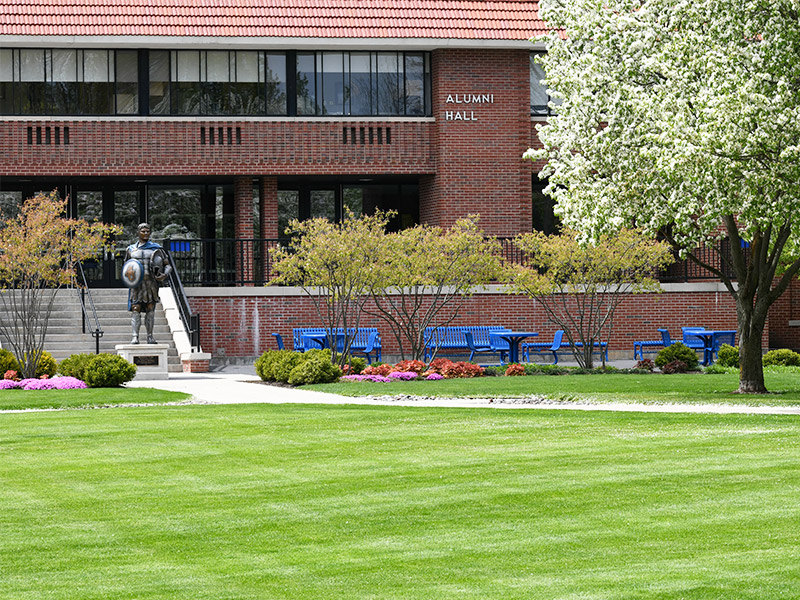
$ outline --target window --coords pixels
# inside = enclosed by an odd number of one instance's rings
[[[132,114],[138,110],[138,72],[136,51],[91,50],[57,49],[0,49],[0,110],[5,114],[90,115],[113,114]],[[117,88],[115,73],[118,61],[124,73]]]
[[[266,111],[268,115],[287,115],[287,59],[285,53],[267,53],[265,58],[266,60]]]
[[[0,110],[3,114],[44,115],[141,115],[373,116],[423,116],[431,114],[431,91],[430,54],[425,52],[371,52],[224,50],[106,50],[84,49],[0,49]],[[140,89],[148,95],[139,99]]]
[[[430,86],[430,59],[428,53],[380,52],[298,52],[296,56],[296,103],[298,115],[342,115],[365,116],[371,115],[400,116],[423,116],[431,113]]]
[[[532,184],[532,222],[534,231],[539,231],[547,235],[558,234],[561,228],[560,219],[554,214],[554,207],[555,203],[552,198],[544,193],[544,188],[548,185],[547,181],[543,181],[539,179],[538,174],[534,174]]]
[[[561,99],[551,97],[550,92],[542,83],[546,76],[542,66],[535,62],[536,53],[530,53],[530,103],[531,115],[544,116],[554,114],[548,104],[551,100],[555,105],[561,104]]]

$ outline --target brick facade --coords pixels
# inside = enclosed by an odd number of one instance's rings
[[[194,181],[198,178],[233,178],[235,231],[238,238],[277,237],[278,182],[280,177],[312,178],[405,176],[415,179],[419,186],[419,213],[421,222],[447,226],[465,214],[481,214],[481,225],[488,234],[511,236],[531,229],[531,176],[540,166],[520,159],[527,147],[538,144],[530,113],[529,50],[465,49],[445,48],[432,51],[432,117],[362,118],[220,118],[188,117],[6,118],[0,122],[0,175],[9,178],[168,178]],[[193,309],[201,315],[203,348],[217,356],[253,356],[274,345],[272,331],[288,335],[293,327],[319,324],[309,301],[300,295],[266,295],[218,296],[200,291],[191,300]],[[632,353],[632,340],[655,338],[655,328],[666,325],[675,336],[686,323],[735,329],[735,310],[727,293],[693,291],[632,298],[619,310],[611,348]],[[464,323],[498,323],[514,328],[534,328],[547,340],[555,328],[547,323],[544,313],[532,300],[500,294],[482,294],[469,299],[460,319]],[[764,346],[800,348],[800,286],[796,281],[773,309]],[[260,191],[260,232],[254,232],[253,185]],[[248,279],[255,268],[251,257],[237,265]],[[382,326],[384,344],[389,355],[397,348]]]
[[[310,300],[299,289],[254,290],[250,294],[229,295],[219,292],[190,290],[190,303],[193,311],[201,314],[201,345],[215,357],[256,356],[269,349],[278,348],[272,333],[280,333],[290,345],[293,327],[323,326]],[[673,337],[680,339],[682,326],[693,325],[722,329],[736,329],[737,322],[734,302],[727,292],[714,284],[684,284],[667,287],[664,293],[629,296],[618,309],[609,346],[612,357],[632,358],[634,340],[660,338],[656,328],[666,327]],[[500,324],[514,329],[539,331],[539,341],[551,340],[557,326],[551,322],[538,302],[523,296],[505,294],[499,291],[477,294],[467,299],[455,324]],[[378,327],[381,333],[384,356],[398,354],[398,346],[385,322],[364,316],[360,326]],[[762,343],[768,348],[770,331],[768,326]]]
[[[448,226],[464,214],[480,214],[482,228],[492,235],[509,236],[531,229],[531,187],[532,165],[520,158],[530,144],[531,136],[529,73],[529,51],[438,50],[432,55],[432,73],[433,113],[436,120],[433,137],[433,147],[436,160],[436,177],[423,180],[420,195],[420,215],[422,221]]]

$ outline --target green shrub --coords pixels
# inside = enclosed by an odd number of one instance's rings
[[[360,357],[351,356],[348,360],[348,365],[349,367],[348,374],[361,374],[368,364],[366,358]]]
[[[728,367],[722,365],[718,363],[707,366],[704,370],[704,374],[724,374],[728,372]]]
[[[765,366],[800,366],[800,354],[788,349],[779,349],[767,352],[762,359],[762,364]]]
[[[303,354],[289,350],[266,351],[256,360],[255,364],[256,372],[263,381],[274,381],[287,383],[291,372],[293,368],[303,361]]]
[[[37,364],[36,371],[34,376],[38,378],[44,375],[51,377],[57,373],[58,369],[58,363],[48,351],[42,351]],[[22,362],[17,361],[17,365],[16,369],[21,376],[23,368],[23,362],[27,355],[24,355]]]
[[[342,370],[331,362],[331,354],[329,350],[315,349],[306,352],[301,355],[301,362],[294,367],[289,374],[288,383],[295,386],[322,383],[330,383],[336,381],[342,374]]]
[[[0,349],[0,376],[1,376],[10,370],[17,371],[19,375],[19,364],[15,356],[9,351],[5,349]]]
[[[84,380],[88,387],[94,388],[113,387],[119,387],[124,383],[133,379],[137,370],[136,366],[117,355],[105,354],[97,354],[88,363],[86,367]]]
[[[90,361],[94,358],[95,354],[81,353],[79,354],[73,354],[66,358],[59,365],[59,371],[62,375],[74,377],[85,382],[86,370]]]
[[[739,348],[726,344],[722,344],[718,351],[717,364],[723,367],[739,367]]]
[[[663,367],[673,362],[678,361],[685,363],[687,369],[692,370],[696,369],[699,361],[695,351],[689,348],[682,343],[677,342],[660,350],[656,356],[655,363],[663,372]]]
[[[501,365],[500,366],[496,365],[489,366],[484,366],[484,376],[492,377],[499,376],[503,376],[505,373],[506,367]],[[527,371],[527,365],[526,368]]]

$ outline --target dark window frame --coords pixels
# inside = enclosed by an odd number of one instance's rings
[[[205,97],[212,89],[218,82],[203,82],[204,72],[207,80],[207,62],[202,58],[211,50],[147,49],[103,49],[63,48],[75,51],[80,58],[86,50],[108,51],[109,79],[107,96],[109,112],[85,112],[78,80],[78,98],[73,110],[60,112],[50,109],[43,100],[32,103],[32,108],[24,109],[21,98],[26,84],[39,82],[22,82],[18,66],[9,82],[0,82],[0,115],[28,116],[188,116],[247,116],[268,117],[272,116],[337,118],[348,117],[432,117],[432,94],[431,55],[429,51],[384,51],[344,50],[335,52],[342,55],[342,71],[341,76],[343,96],[341,113],[327,114],[324,107],[323,73],[320,68],[324,54],[335,51],[259,50],[227,50],[230,64],[231,53],[258,52],[259,75],[256,85],[259,107],[254,111],[219,110],[213,112],[207,109],[209,103]],[[189,112],[180,108],[177,75],[177,52],[199,52],[198,87],[197,96],[200,107]],[[389,103],[396,105],[393,110],[382,110],[379,100],[378,56],[388,53],[395,54],[397,67],[396,97]],[[313,109],[299,115],[297,92],[297,55],[311,54],[314,67],[313,77],[309,83],[313,97]],[[267,62],[269,56],[285,56],[285,80],[271,83],[277,90],[280,105],[280,95],[285,94],[285,108],[276,112],[268,94]],[[369,74],[359,71],[362,91],[368,94],[366,101],[357,102],[358,110],[353,110],[352,88],[353,74],[351,63],[354,55],[366,56],[369,64]],[[118,52],[138,52],[137,82],[117,82]],[[151,54],[164,52],[167,58],[167,80],[151,78]],[[416,87],[418,71],[414,71],[414,83],[408,77],[408,65],[414,63],[414,58],[421,58],[422,88],[416,90],[413,99],[409,96],[412,85]],[[165,83],[167,98],[159,111],[152,96],[151,84]],[[24,50],[40,50],[44,53],[62,48],[0,48],[11,51],[12,67],[19,64],[19,53]],[[129,103],[127,112],[121,112],[118,103],[123,94],[130,95],[132,90],[136,90],[133,107]],[[43,74],[42,86],[47,84],[47,75]],[[228,81],[228,87],[240,83]],[[368,80],[368,90],[362,89]],[[184,86],[189,94],[191,86]]]

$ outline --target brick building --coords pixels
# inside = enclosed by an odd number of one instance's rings
[[[0,0],[0,202],[7,212],[38,190],[58,189],[69,197],[71,215],[122,224],[121,249],[134,239],[136,223],[150,221],[156,239],[168,240],[194,311],[200,315],[202,346],[216,356],[254,356],[273,344],[269,333],[317,323],[313,309],[297,289],[262,287],[269,276],[269,253],[289,219],[323,215],[338,220],[347,208],[358,213],[379,207],[398,211],[393,228],[420,222],[447,225],[463,214],[479,213],[486,233],[503,237],[552,225],[552,210],[531,163],[521,160],[523,151],[536,143],[534,123],[547,118],[547,95],[531,57],[544,46],[528,41],[545,31],[535,1],[345,0],[226,1],[34,0],[24,3]],[[655,337],[655,327],[698,324],[710,327],[736,327],[734,304],[718,282],[667,282],[664,294],[629,300],[618,320],[611,347],[629,355],[633,339]],[[473,297],[462,317],[465,321],[539,329],[545,338],[554,328],[533,301],[491,290]],[[763,345],[800,347],[800,300],[794,287],[774,309]],[[92,286],[118,286],[121,252],[89,266]]]

